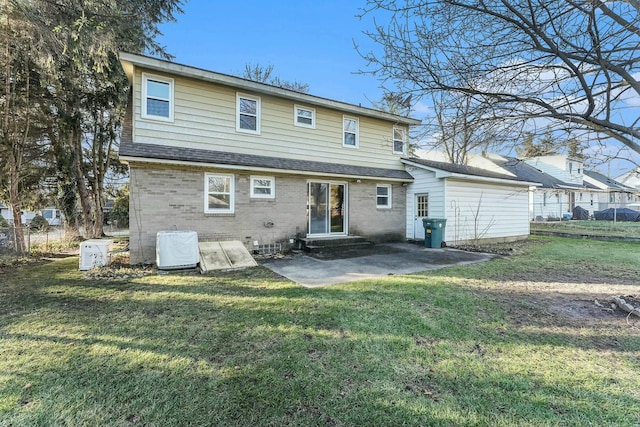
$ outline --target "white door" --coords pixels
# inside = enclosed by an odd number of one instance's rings
[[[425,232],[423,223],[422,219],[428,217],[428,194],[424,193],[424,194],[415,194],[414,213],[414,240],[425,240]]]

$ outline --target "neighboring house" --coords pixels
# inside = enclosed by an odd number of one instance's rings
[[[201,240],[240,240],[250,247],[280,243],[285,246],[294,239],[306,237],[330,238],[357,235],[376,241],[404,239],[407,187],[413,180],[400,159],[407,154],[408,128],[420,121],[213,72],[134,54],[122,53],[119,58],[131,85],[129,104],[120,146],[120,157],[130,165],[130,246],[132,263],[154,261],[157,231],[173,229],[197,231]]]
[[[6,219],[9,224],[13,225],[14,221],[13,214],[9,206],[0,203],[0,215]],[[22,214],[22,223],[26,225],[35,217],[36,213],[28,211],[24,211]]]
[[[536,181],[527,180],[504,173],[499,173],[480,168],[416,158],[402,159],[408,171],[414,178],[414,182],[408,185],[407,196],[407,239],[414,240],[424,239],[424,228],[421,220],[426,217],[447,219],[444,240],[451,245],[479,241],[507,241],[527,238],[530,232],[529,203],[530,188],[539,185]]]
[[[638,202],[638,190],[615,180],[595,171],[585,171],[585,182],[599,190],[599,210],[610,208],[625,208],[629,205]]]
[[[640,191],[640,168],[635,168],[615,178],[615,182],[616,181],[622,184]]]
[[[1,203],[0,204],[0,216],[2,216],[5,220],[9,221],[11,215],[11,219],[12,219],[12,215],[10,213],[10,208],[5,205]]]
[[[534,167],[527,159],[521,159],[494,154],[488,154],[481,156],[473,156],[470,161],[474,166],[486,168],[495,172],[510,174],[521,179],[540,183],[541,185],[532,189],[529,203],[531,220],[537,220],[559,219],[570,214],[575,206],[580,206],[592,213],[599,209],[598,202],[598,190],[594,187],[577,183],[578,179],[574,177],[570,182],[566,182],[559,178]],[[567,177],[563,169],[555,167],[547,167],[546,170],[560,176]],[[534,163],[538,165],[544,164],[541,157]],[[571,168],[577,173],[578,168],[583,173],[581,164],[576,168]]]
[[[41,214],[47,221],[51,226],[59,226],[63,224],[63,216],[60,210],[55,208],[49,207],[41,211]]]
[[[633,202],[638,201],[633,189],[599,173],[594,171],[585,170],[581,160],[562,155],[543,156],[521,159],[508,158],[503,156],[489,155],[484,158],[483,162],[490,162],[503,169],[508,171],[521,178],[533,180],[542,183],[541,187],[535,189],[531,202],[531,213],[532,219],[539,218],[549,219],[553,218],[570,217],[575,207],[579,206],[588,211],[592,215],[597,211],[613,207],[625,207]]]

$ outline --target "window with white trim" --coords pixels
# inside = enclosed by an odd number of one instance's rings
[[[315,129],[316,125],[316,117],[315,119],[316,111],[314,108],[303,107],[298,105],[294,105],[294,125],[297,126],[310,128]]]
[[[391,208],[391,185],[385,184],[378,184],[376,187],[376,208]]]
[[[173,102],[174,81],[173,79],[142,73],[142,110],[141,112],[142,118],[149,119],[169,121],[173,121]]]
[[[406,154],[407,133],[405,127],[393,126],[393,154]]]
[[[359,143],[359,119],[345,116],[343,116],[343,146],[348,147],[358,147]]]
[[[225,174],[213,174],[205,173],[205,213],[234,213],[234,176]]]
[[[245,95],[237,93],[237,118],[236,129],[238,132],[242,132],[258,134],[260,133],[260,119],[261,101],[260,97]]]
[[[267,198],[271,199],[275,198],[275,177],[259,176],[251,176],[250,181],[250,198]]]

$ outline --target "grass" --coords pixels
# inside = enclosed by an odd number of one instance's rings
[[[575,234],[585,234],[595,236],[615,236],[640,238],[640,222],[602,221],[586,221],[573,220],[569,221],[543,222],[531,222],[531,231],[552,231]]]
[[[36,266],[19,266],[0,280],[0,426],[137,426],[215,425],[234,426],[394,426],[398,425],[461,426],[556,426],[561,425],[636,426],[640,423],[640,324],[621,315],[595,319],[556,317],[544,303],[567,291],[575,298],[592,298],[591,292],[614,292],[618,282],[633,290],[640,260],[637,244],[563,239],[536,239],[531,252],[483,264],[304,290],[261,267],[217,276],[165,275],[113,281],[86,280],[77,269],[77,256]],[[585,289],[580,284],[585,277],[593,284]]]

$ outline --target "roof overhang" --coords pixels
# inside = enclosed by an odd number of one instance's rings
[[[396,115],[373,109],[328,99],[245,79],[159,59],[120,51],[119,56],[123,68],[131,83],[136,67],[144,69],[203,81],[230,87],[250,92],[284,98],[304,104],[338,110],[346,113],[380,119],[409,126],[416,126],[421,124],[421,120]]]
[[[454,179],[468,181],[501,184],[505,184],[523,187],[535,187],[542,186],[541,183],[503,178],[486,177],[477,175],[470,175],[446,171],[433,167],[410,161],[406,159],[402,159],[402,162],[406,165],[422,169],[428,170],[435,173],[435,177],[439,179]]]
[[[413,178],[408,172],[401,170],[344,165],[312,161],[285,159],[276,159],[265,156],[218,152],[208,150],[137,143],[121,143],[119,157],[123,162],[219,169],[293,175],[302,175],[343,179],[360,179],[407,183],[412,182]]]

